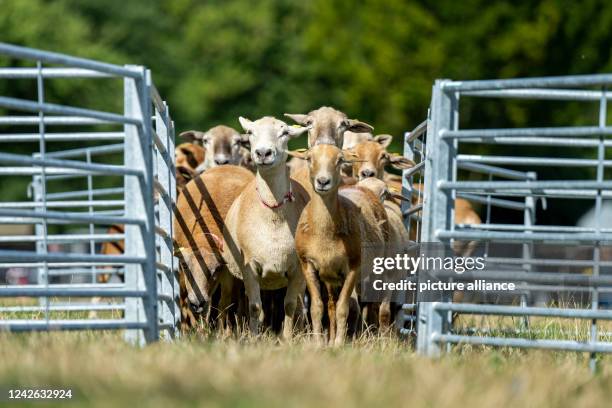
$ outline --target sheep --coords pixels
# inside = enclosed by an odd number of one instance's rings
[[[203,147],[193,143],[182,143],[175,147],[176,188],[179,194],[185,185],[196,175],[195,170],[204,162],[205,150]]]
[[[349,131],[359,133],[368,133],[373,131],[373,127],[366,123],[353,119],[348,119],[346,114],[331,107],[323,107],[312,111],[307,114],[291,114],[285,113],[285,116],[289,117],[297,123],[303,126],[309,127],[308,140],[308,148],[320,144],[332,144],[342,149],[345,131]]]
[[[317,144],[305,152],[290,152],[293,156],[307,160],[309,165],[309,177],[314,192],[300,217],[296,235],[296,247],[311,301],[311,317],[314,334],[319,342],[322,338],[322,327],[323,305],[319,279],[325,284],[328,294],[329,340],[331,344],[340,345],[345,342],[350,299],[357,287],[359,280],[361,263],[372,263],[372,257],[384,254],[384,246],[388,239],[388,225],[385,211],[375,195],[367,189],[356,186],[347,186],[340,188],[342,178],[340,170],[341,164],[353,162],[356,158],[353,154],[330,144]],[[369,251],[362,251],[362,243],[374,244]]]
[[[353,163],[353,173],[361,180],[371,177],[377,178],[386,182],[389,186],[390,190],[401,191],[401,177],[384,172],[385,167],[389,165],[397,169],[404,169],[412,167],[416,164],[410,160],[398,155],[389,154],[386,149],[392,141],[392,136],[388,135],[377,135],[373,141],[360,142],[351,149],[361,161]],[[455,223],[460,224],[481,224],[481,219],[467,200],[458,197],[455,201]],[[472,252],[474,244],[465,244],[458,241],[455,245],[457,252],[467,256]],[[416,239],[415,231],[411,227],[411,238]],[[415,188],[422,191],[423,186],[416,183]],[[413,204],[420,204],[419,199],[413,198]]]
[[[222,233],[228,210],[235,199],[254,178],[253,174],[245,168],[231,165],[215,167],[197,176],[185,186],[182,194],[178,197],[174,217],[174,237],[178,255],[181,259],[182,266],[179,277],[185,327],[195,324],[195,312],[202,312],[210,303],[216,287],[221,286],[222,294],[219,302],[220,320],[222,325],[224,312],[229,306],[234,281],[227,271],[222,255]]]
[[[357,133],[350,131],[345,131],[343,140],[343,144],[342,149],[345,150],[353,148],[357,144],[366,141],[370,141],[374,139],[372,132],[367,132]]]
[[[201,143],[206,151],[204,162],[196,169],[196,173],[200,173],[206,170],[217,166],[230,164],[235,165],[243,165],[248,168],[248,158],[246,157],[244,148],[249,146],[246,138],[234,129],[230,127],[222,125],[218,125],[204,132],[193,130],[182,132],[179,136],[192,142]]]
[[[360,180],[370,177],[378,178],[382,180],[386,177],[385,167],[390,166],[396,169],[405,169],[413,167],[416,163],[400,155],[388,153],[387,148],[392,140],[392,135],[378,135],[373,140],[361,142],[355,145],[351,150],[358,156],[361,161],[353,163],[353,175]]]
[[[295,232],[300,215],[308,199],[308,195],[299,183],[289,177],[289,172],[286,162],[288,141],[308,130],[308,127],[290,127],[284,122],[272,117],[265,117],[253,122],[240,116],[240,122],[249,137],[252,157],[257,168],[256,178],[248,184],[229,209],[224,232],[225,246],[223,254],[228,264],[229,271],[236,277],[243,280],[249,304],[249,326],[252,333],[258,335],[260,325],[264,319],[260,289],[270,290],[287,287],[284,304],[283,338],[287,339],[292,336],[296,306],[305,289],[304,283],[295,247]]]

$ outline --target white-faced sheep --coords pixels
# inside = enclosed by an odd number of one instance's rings
[[[256,179],[249,183],[234,202],[228,213],[224,235],[226,244],[224,254],[230,272],[238,278],[243,280],[249,304],[249,318],[251,332],[257,334],[264,317],[260,290],[287,287],[284,303],[285,316],[283,326],[283,338],[291,337],[293,329],[295,312],[298,299],[304,292],[304,283],[295,247],[295,233],[298,221],[307,200],[308,195],[298,182],[291,179],[286,164],[287,154],[286,150],[289,139],[300,135],[309,128],[303,127],[292,127],[281,121],[272,117],[265,117],[253,122],[241,117],[240,122],[249,137],[252,158],[257,168]]]

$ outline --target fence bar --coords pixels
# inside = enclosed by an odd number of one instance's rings
[[[86,141],[106,141],[123,140],[124,136],[123,132],[77,132],[73,133],[45,133],[45,142],[72,141],[77,141],[81,142]],[[18,133],[14,134],[0,134],[0,143],[27,142],[38,142],[40,138],[39,133]],[[44,119],[46,124],[50,124],[48,122],[50,118],[48,117]],[[0,117],[0,123],[4,118]]]
[[[566,88],[601,85],[612,83],[612,74],[594,74],[592,75],[582,75],[547,77],[521,78],[515,79],[460,81],[446,81],[443,86],[444,90],[448,92],[453,91],[467,91],[508,89],[541,88],[557,87]]]
[[[505,89],[482,91],[469,91],[461,92],[463,96],[491,98],[501,98],[508,99],[512,98],[521,99],[560,100],[565,101],[584,101],[599,102],[602,97],[602,92],[598,91],[563,89],[539,89]],[[611,99],[612,95],[607,94],[604,98]]]
[[[113,77],[113,75],[108,74],[93,70],[78,68],[42,68],[40,75],[44,78],[106,78]],[[12,79],[29,78],[36,79],[39,74],[37,68],[0,68],[0,78]]]
[[[41,103],[20,99],[0,96],[0,106],[10,109],[35,112],[42,112],[48,114],[79,116],[91,118],[113,123],[141,125],[140,120],[134,118],[112,113],[88,109],[48,103]]]
[[[80,58],[58,53],[39,50],[9,44],[0,42],[0,54],[11,56],[15,58],[19,58],[39,61],[63,65],[97,71],[117,76],[121,76],[135,78],[140,78],[142,73],[134,69],[130,68],[83,58]]]
[[[596,159],[580,159],[558,158],[553,159],[541,157],[523,157],[501,156],[460,155],[455,158],[459,162],[471,162],[497,164],[515,165],[526,166],[524,165],[537,166],[556,166],[579,167],[592,167],[597,166],[601,163]],[[604,167],[612,167],[612,160],[604,160],[603,163]]]
[[[575,341],[561,340],[533,340],[514,338],[506,338],[484,337],[469,336],[446,334],[436,334],[432,336],[432,341],[439,343],[445,343],[466,344],[490,346],[541,349],[569,351],[584,352],[592,352],[607,353],[612,352],[612,343],[594,342],[587,343]]]

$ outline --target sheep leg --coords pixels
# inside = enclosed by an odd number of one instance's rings
[[[226,271],[222,271],[219,284],[220,284],[221,295],[219,302],[219,311],[218,318],[220,331],[229,333],[231,330],[231,328],[228,310],[231,304],[232,300],[233,290],[234,292],[233,277]]]
[[[345,340],[347,331],[347,320],[349,312],[349,304],[353,290],[355,286],[358,274],[357,270],[351,269],[347,275],[339,295],[336,308],[336,319],[337,327],[334,346],[339,346],[343,344]]]
[[[253,271],[254,268],[250,265],[246,265],[243,271],[243,279],[245,287],[245,291],[249,302],[249,327],[252,334],[257,336],[259,333],[259,328],[264,319],[264,315],[260,293],[260,287]]]
[[[322,330],[322,326],[323,304],[319,284],[314,267],[310,263],[306,263],[302,268],[310,297],[310,312],[313,329],[313,334],[317,343],[322,344],[322,338],[323,334]]]
[[[285,315],[283,325],[283,337],[286,341],[291,338],[293,334],[295,311],[297,306],[298,298],[304,291],[304,280],[302,279],[301,274],[295,277],[295,275],[289,280],[284,300],[284,309]]]
[[[335,293],[334,289],[330,283],[325,283],[328,294],[328,300],[327,304],[328,308],[329,326],[329,342],[331,346],[335,340],[336,334],[336,306]]]

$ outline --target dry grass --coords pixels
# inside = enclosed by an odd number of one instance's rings
[[[7,388],[71,388],[74,396],[71,406],[110,406],[137,401],[139,406],[235,406],[244,407],[329,406],[492,407],[607,407],[612,397],[612,356],[600,356],[600,372],[593,376],[588,369],[588,354],[581,353],[545,352],[465,346],[456,346],[454,352],[438,360],[429,360],[416,355],[408,342],[397,337],[365,335],[342,348],[317,348],[304,336],[299,336],[289,344],[280,342],[275,336],[265,335],[256,339],[243,332],[233,338],[220,338],[202,328],[173,343],[160,343],[139,350],[122,342],[120,333],[104,332],[42,333],[18,334],[0,333],[0,403],[5,402]],[[463,316],[456,322],[459,327],[485,327],[500,335],[535,338],[588,339],[590,321],[532,318],[530,333],[505,332],[502,328],[520,328],[520,319],[474,316]],[[612,323],[600,324],[600,331],[612,331]],[[612,337],[608,333],[599,340],[612,342]],[[83,312],[71,317],[84,318]]]
[[[120,341],[117,333],[80,333],[0,334],[0,384],[6,387],[72,388],[76,405],[110,406],[139,400],[138,406],[242,406],[247,407],[326,406],[497,407],[517,407],[607,406],[612,397],[612,374],[609,357],[602,361],[602,371],[594,376],[589,373],[586,355],[463,348],[458,352],[439,360],[429,360],[416,356],[406,342],[393,337],[364,337],[341,349],[316,348],[307,339],[299,338],[290,344],[283,344],[273,337],[220,339],[204,334],[194,334],[173,344],[161,343],[138,350]]]

